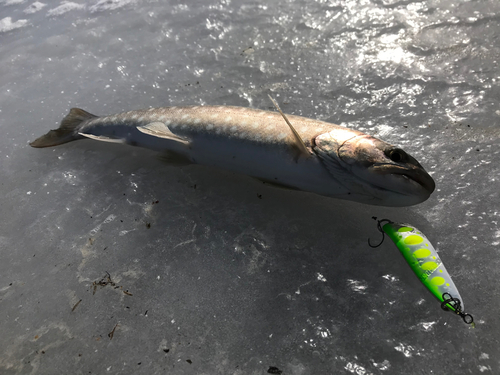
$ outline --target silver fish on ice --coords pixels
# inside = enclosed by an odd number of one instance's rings
[[[72,108],[58,129],[52,130],[29,144],[33,147],[49,147],[84,138],[110,142],[117,142],[146,148],[162,152],[163,159],[176,163],[194,163],[219,167],[228,170],[249,175],[274,184],[336,198],[383,206],[408,206],[420,203],[428,199],[435,187],[433,179],[414,158],[401,149],[361,132],[321,121],[273,112],[241,107],[223,106],[186,106],[155,108],[126,112],[109,116],[99,117],[77,108]]]

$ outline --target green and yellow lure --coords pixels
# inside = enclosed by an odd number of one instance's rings
[[[460,295],[450,275],[447,271],[436,251],[425,235],[412,225],[406,224],[399,224],[386,219],[378,220],[378,227],[381,232],[387,234],[396,245],[407,262],[418,278],[437,299],[441,302],[441,306],[444,310],[451,311],[462,317],[465,323],[469,324],[473,324],[473,317],[469,314],[463,313],[464,305]],[[379,245],[374,246],[369,243],[370,247],[379,247],[383,240]]]

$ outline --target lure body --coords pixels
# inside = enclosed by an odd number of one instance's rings
[[[464,306],[460,295],[452,279],[433,246],[424,234],[414,227],[408,224],[401,224],[390,222],[382,226],[382,229],[394,242],[409,265],[420,280],[439,301],[443,303],[448,295],[457,298],[461,301],[461,310],[463,310]],[[445,306],[456,313],[460,313],[455,304],[446,302]]]

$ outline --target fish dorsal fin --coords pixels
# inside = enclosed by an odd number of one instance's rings
[[[78,134],[87,138],[95,140],[113,143],[125,143],[125,140],[120,138],[111,138],[106,136],[100,135],[96,135],[79,132],[78,133]]]
[[[284,113],[283,113],[278,104],[270,95],[268,95],[274,105],[282,116],[283,118],[290,128],[293,134],[294,138],[294,143],[295,145],[298,149],[300,153],[300,156],[307,158],[309,158],[311,155],[304,142],[298,133],[292,125]]]
[[[138,126],[137,129],[141,132],[148,135],[153,136],[160,138],[167,139],[181,143],[188,146],[190,142],[186,138],[179,136],[175,134],[162,122],[153,122],[142,126]]]

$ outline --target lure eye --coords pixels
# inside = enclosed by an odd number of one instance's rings
[[[394,162],[399,163],[399,162],[403,162],[407,159],[407,155],[406,154],[403,150],[399,149],[394,149],[390,150],[387,156]]]

